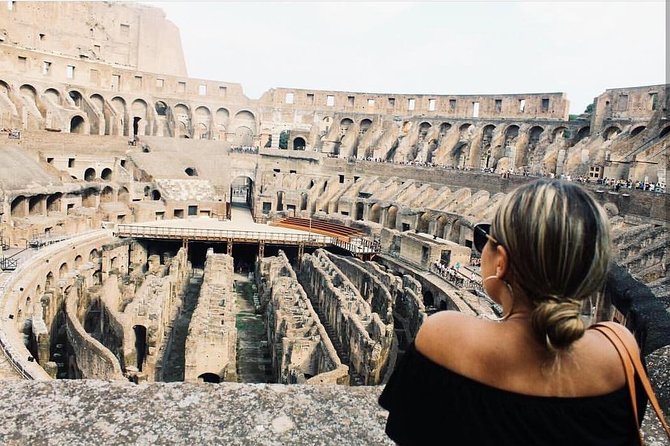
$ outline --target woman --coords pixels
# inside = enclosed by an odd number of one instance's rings
[[[451,311],[439,312],[427,318],[380,396],[380,404],[389,411],[386,433],[399,444],[536,445],[633,445],[639,440],[621,360],[612,344],[601,333],[586,329],[580,316],[583,301],[604,288],[610,249],[609,229],[605,212],[581,186],[567,182],[543,179],[524,185],[506,196],[497,211],[491,225],[477,225],[474,229],[474,247],[481,252],[481,271],[484,289],[503,309],[503,318],[497,322]],[[638,391],[640,408],[646,404],[642,391]]]

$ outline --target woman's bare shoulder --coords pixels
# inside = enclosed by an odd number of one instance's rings
[[[487,336],[486,326],[490,323],[456,311],[442,311],[429,316],[420,329],[415,340],[417,350],[433,361],[450,368],[454,360],[453,355],[458,354],[460,362],[467,356],[467,352],[473,351]]]

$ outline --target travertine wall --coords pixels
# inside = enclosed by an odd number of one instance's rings
[[[223,254],[215,254],[211,248],[207,253],[204,271],[203,281],[197,305],[193,313],[189,327],[189,331],[185,346],[185,368],[184,381],[197,382],[203,374],[208,373],[218,375],[221,381],[236,381],[237,328],[235,324],[236,312],[235,294],[233,288],[233,257]]]
[[[372,312],[370,305],[346,276],[330,260],[326,253],[317,250],[314,255],[304,254],[300,272],[300,280],[307,293],[333,330],[343,348],[347,351],[350,361],[350,365],[362,378],[365,384],[375,384],[380,383],[386,369],[388,357],[383,354],[389,351],[393,341],[393,322],[385,323],[377,313]]]
[[[266,325],[274,373],[277,383],[290,384],[302,383],[311,384],[349,384],[348,367],[342,363],[324,327],[319,319],[284,253],[280,252],[278,257],[262,258],[258,266],[260,284],[259,293],[265,305]]]

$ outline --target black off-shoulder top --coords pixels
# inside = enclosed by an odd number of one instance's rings
[[[389,411],[386,427],[386,434],[400,445],[509,445],[513,446],[546,445],[576,446],[580,445],[627,446],[639,443],[629,395],[626,387],[604,395],[585,397],[552,397],[527,395],[499,389],[461,375],[435,363],[416,350],[412,343],[398,364],[379,399],[380,405]],[[638,417],[643,418],[646,398],[642,389],[638,388],[638,407],[642,408]]]

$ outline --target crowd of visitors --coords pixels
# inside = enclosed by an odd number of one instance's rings
[[[259,152],[259,147],[257,146],[231,146],[230,149],[231,152],[244,153],[248,153],[255,154]]]

